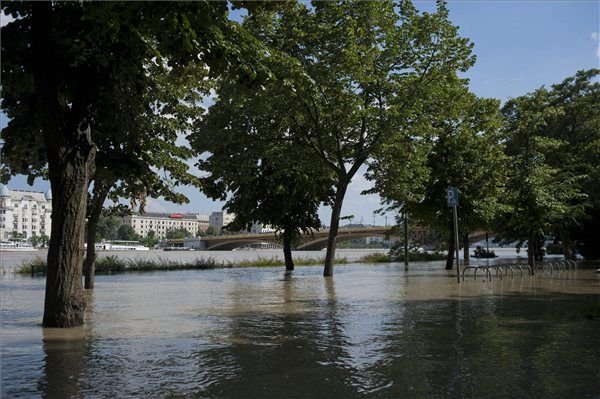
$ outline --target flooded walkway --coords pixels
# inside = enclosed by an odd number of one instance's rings
[[[599,305],[600,297],[600,277],[591,269],[551,275],[542,273],[532,277],[487,281],[468,279],[458,286],[455,274],[445,272],[440,262],[414,263],[407,272],[401,264],[377,265],[349,265],[336,267],[334,279],[321,277],[321,267],[300,267],[290,276],[284,276],[282,268],[226,269],[97,276],[96,289],[89,294],[85,327],[68,330],[41,329],[45,279],[11,275],[0,278],[2,323],[1,342],[1,397],[143,397],[292,398],[296,397],[509,398],[591,398],[600,396],[600,320],[586,318],[584,309]]]

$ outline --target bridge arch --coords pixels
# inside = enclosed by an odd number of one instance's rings
[[[320,237],[315,239],[301,243],[296,248],[296,250],[307,250],[305,251],[321,250],[327,247],[328,236]],[[381,233],[374,233],[370,233],[360,234],[338,234],[335,242],[340,242],[347,241],[359,238],[376,237],[385,237],[388,235]]]

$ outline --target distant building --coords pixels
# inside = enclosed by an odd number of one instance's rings
[[[195,236],[198,232],[202,233],[206,231],[209,225],[209,216],[201,214],[164,213],[146,213],[142,214],[128,215],[121,218],[122,224],[130,225],[139,236],[146,237],[149,231],[154,231],[157,238],[165,238],[168,231],[171,230],[185,229]]]
[[[223,227],[227,226],[230,223],[234,220],[235,216],[234,214],[228,213],[224,211],[214,212],[209,216],[209,224],[214,230],[215,234],[220,234]]]
[[[12,237],[14,232],[22,234],[24,238],[28,239],[34,236],[50,236],[51,231],[52,198],[50,189],[46,193],[23,190],[10,190],[4,185],[0,184],[0,239],[6,239]]]

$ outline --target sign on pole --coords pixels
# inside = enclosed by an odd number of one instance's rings
[[[449,187],[447,190],[447,205],[452,207],[457,206],[458,206],[458,189],[455,187]]]

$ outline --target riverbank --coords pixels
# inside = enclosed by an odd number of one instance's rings
[[[172,259],[164,257],[144,257],[124,258],[116,255],[98,257],[95,266],[95,274],[109,274],[127,272],[144,272],[178,270],[201,270],[221,268],[275,267],[285,266],[285,261],[276,256],[267,257],[259,256],[253,259],[227,260],[218,260],[212,257],[196,257],[190,260]],[[371,264],[397,262],[403,261],[403,257],[397,258],[391,258],[389,254],[384,252],[373,252],[357,258],[337,257],[334,264],[341,265],[351,263]],[[24,261],[20,266],[14,268],[14,272],[20,274],[37,275],[46,273],[47,261],[39,256],[33,259]],[[409,257],[412,262],[434,261],[444,259],[446,255],[439,253],[415,253],[410,253]],[[320,266],[324,264],[324,257],[294,257],[294,263],[298,266]]]
[[[262,257],[252,260],[244,260],[235,262],[229,261],[218,261],[213,258],[197,258],[188,262],[161,258],[153,259],[123,259],[113,255],[96,259],[95,274],[109,274],[125,272],[144,272],[178,270],[201,270],[223,268],[273,267],[285,266],[285,263],[280,259],[275,257],[267,258]],[[33,260],[25,262],[19,267],[14,270],[19,274],[46,274],[47,262],[39,257]],[[298,258],[293,260],[297,266],[309,266],[322,265],[325,259],[309,258]],[[335,258],[335,264],[345,264],[349,263],[348,258]]]

